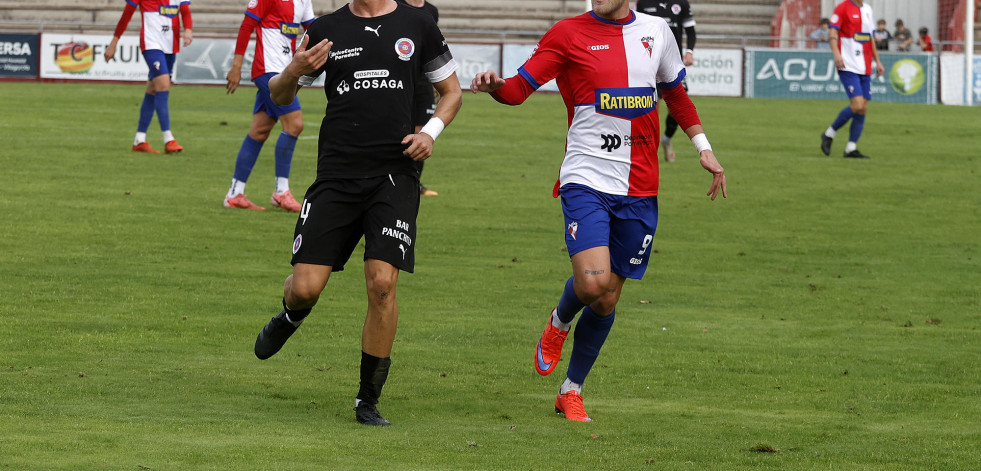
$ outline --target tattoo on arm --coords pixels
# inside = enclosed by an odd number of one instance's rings
[[[585,274],[590,275],[600,275],[605,273],[605,270],[587,270],[589,269],[585,270]]]

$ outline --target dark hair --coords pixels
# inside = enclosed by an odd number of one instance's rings
[[[828,18],[821,18],[820,23],[818,23],[822,25],[826,24],[829,24],[830,22]]]
[[[884,19],[879,19],[877,22],[877,24],[886,24],[886,20]]]
[[[928,28],[926,27],[921,27],[919,30],[919,34],[923,35],[928,34]]]
[[[901,19],[897,19],[895,23],[895,26],[904,26],[904,24],[902,20]]]

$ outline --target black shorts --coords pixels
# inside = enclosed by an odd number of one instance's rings
[[[376,259],[389,263],[399,269],[410,273],[414,271],[414,247],[420,194],[418,179],[411,175],[386,175],[374,178],[318,180],[307,190],[296,225],[291,264],[302,263],[331,266],[333,272],[341,271],[361,239],[365,238],[365,259]]]
[[[436,105],[434,88],[425,76],[422,76],[420,80],[416,84],[413,96],[413,104],[412,117],[414,126],[424,126],[434,114]]]

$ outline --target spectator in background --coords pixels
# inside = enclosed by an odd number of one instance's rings
[[[929,35],[927,27],[921,27],[919,30],[919,37],[917,41],[918,48],[919,46],[923,52],[933,52],[934,50],[932,39]]]
[[[896,30],[893,34],[893,39],[897,44],[897,50],[901,52],[908,52],[913,41],[912,35],[909,30],[905,28],[904,23],[901,19],[897,19],[895,23]]]
[[[877,29],[872,33],[875,43],[875,47],[880,51],[888,51],[889,47],[889,42],[892,38],[892,36],[886,28],[886,22],[883,18],[877,21]]]
[[[829,25],[830,23],[828,18],[821,18],[818,29],[814,31],[809,35],[809,39],[816,41],[816,49],[830,49],[829,36]]]

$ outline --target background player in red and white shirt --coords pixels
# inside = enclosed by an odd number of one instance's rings
[[[657,89],[700,153],[700,164],[714,176],[708,194],[714,200],[720,191],[726,196],[726,177],[706,138],[695,109],[681,83],[686,74],[673,34],[664,19],[631,12],[626,0],[592,0],[593,11],[558,22],[540,41],[536,50],[515,76],[504,80],[492,71],[477,74],[470,90],[488,92],[499,102],[512,105],[520,104],[541,85],[555,78],[568,111],[569,127],[566,149],[554,195],[561,195],[567,241],[573,272],[536,348],[536,370],[544,376],[553,372],[576,313],[583,311],[576,328],[567,377],[556,398],[555,409],[570,420],[591,421],[584,410],[581,393],[582,384],[597,357],[613,323],[615,310],[626,278],[642,279],[648,262],[657,221],[659,119],[656,112]]]
[[[250,0],[238,36],[232,65],[226,76],[226,93],[234,93],[241,81],[241,70],[248,43],[254,30],[257,38],[252,66],[251,77],[257,88],[251,126],[237,156],[233,178],[223,203],[224,207],[259,210],[266,209],[252,203],[244,193],[246,183],[256,162],[263,145],[278,120],[282,123],[283,130],[277,140],[275,152],[276,187],[270,198],[270,204],[296,213],[301,207],[292,195],[289,185],[289,177],[294,150],[299,134],[304,130],[300,102],[294,97],[293,102],[284,106],[277,105],[271,100],[268,85],[269,79],[285,69],[292,59],[298,39],[315,19],[312,7],[312,0]]]
[[[845,146],[844,156],[851,158],[870,158],[857,150],[857,143],[863,130],[867,108],[867,101],[871,99],[871,77],[874,59],[876,74],[880,76],[884,73],[872,35],[875,25],[872,7],[861,0],[846,0],[836,7],[830,21],[829,41],[840,79],[850,100],[849,106],[845,107],[831,125],[822,135],[821,150],[826,155],[830,155],[831,146],[837,130],[851,119],[849,142]]]
[[[169,93],[175,56],[181,45],[181,22],[183,22],[183,45],[186,46],[192,43],[192,21],[190,9],[190,0],[126,0],[126,6],[114,32],[114,36],[103,56],[107,62],[113,59],[117,48],[118,41],[124,32],[134,12],[139,8],[142,16],[140,46],[145,60],[149,68],[149,78],[141,107],[137,133],[134,140],[133,151],[140,152],[159,153],[146,142],[146,133],[155,111],[160,124],[167,153],[179,152],[184,149],[175,139],[171,130],[169,110]]]

